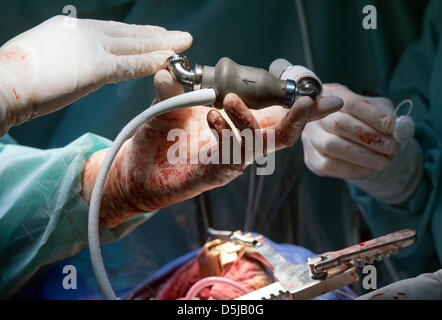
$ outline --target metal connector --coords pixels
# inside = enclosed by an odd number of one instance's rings
[[[187,87],[193,90],[197,90],[201,89],[202,76],[203,72],[203,66],[199,64],[195,64],[194,69],[191,69],[190,61],[186,56],[178,54],[172,56],[167,59],[165,67],[170,73],[175,80]]]

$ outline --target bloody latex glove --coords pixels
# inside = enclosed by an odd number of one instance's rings
[[[371,292],[357,298],[357,300],[442,300],[442,269],[432,273],[422,274],[414,278],[405,279],[391,284],[387,286]]]
[[[340,96],[344,101],[344,106],[341,110],[322,119],[309,123],[302,135],[302,139],[304,147],[306,165],[316,174],[346,179],[351,178],[361,178],[369,176],[375,170],[384,170],[390,162],[389,156],[394,155],[398,147],[398,143],[394,139],[392,134],[394,121],[393,110],[393,105],[390,100],[381,98],[376,99],[357,95],[344,86],[332,84],[324,86],[324,95],[331,94]]]
[[[338,84],[326,84],[324,88],[324,95],[331,95],[340,97],[344,102],[344,106],[340,111],[308,124],[302,134],[305,163],[308,168],[314,173],[321,176],[327,176],[344,179],[365,191],[381,201],[393,204],[402,202],[413,193],[419,182],[422,171],[422,152],[418,142],[414,139],[400,145],[393,137],[393,132],[395,120],[393,103],[389,99],[380,97],[372,98],[359,95],[353,92],[346,87]]]
[[[271,128],[275,133],[275,144],[271,149],[263,152],[270,152],[293,145],[299,137],[303,128],[308,120],[317,118],[338,110],[342,105],[342,100],[335,97],[322,98],[316,105],[310,98],[299,99],[289,110],[276,106],[252,112],[235,94],[230,94],[225,97],[222,111],[204,106],[199,106],[181,109],[158,116],[139,127],[134,136],[125,143],[117,155],[111,168],[105,185],[99,221],[109,227],[113,227],[138,214],[162,208],[196,196],[205,191],[222,186],[239,176],[253,159],[241,159],[242,163],[213,163],[205,164],[200,161],[191,164],[191,159],[200,159],[212,151],[221,159],[223,144],[218,142],[214,136],[222,136],[222,129],[244,129],[249,128],[259,130],[265,137]],[[93,154],[86,164],[83,176],[83,198],[89,203],[94,181],[107,150],[105,149]],[[185,92],[183,87],[174,81],[168,72],[163,70],[157,73],[155,80],[158,99],[163,100]],[[171,164],[168,158],[169,148],[178,144],[188,157],[186,163]],[[178,129],[186,133],[186,138],[176,141],[168,141],[168,133]],[[237,137],[230,140],[233,149],[234,145],[244,151],[244,141]],[[192,148],[188,143],[193,134],[197,134],[197,148]]]
[[[0,48],[0,136],[6,133],[10,126],[17,125],[31,119],[57,110],[68,105],[82,97],[106,84],[150,75],[162,68],[166,59],[175,52],[180,52],[191,46],[192,38],[188,33],[177,31],[168,31],[162,27],[133,25],[110,21],[87,20],[61,16],[56,16],[44,22],[38,26],[12,39]]]

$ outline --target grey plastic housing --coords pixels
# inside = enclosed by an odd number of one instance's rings
[[[264,69],[239,65],[225,56],[219,60],[215,67],[204,66],[203,69],[201,88],[213,88],[216,92],[217,98],[214,104],[215,107],[222,108],[224,98],[229,93],[237,94],[250,109],[259,109],[274,105],[285,105],[287,98],[287,94],[293,94],[287,92],[287,81],[278,79]]]

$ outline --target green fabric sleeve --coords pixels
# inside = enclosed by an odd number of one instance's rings
[[[110,146],[111,141],[92,134],[85,134],[67,146],[57,149],[43,150],[12,144],[13,140],[8,137],[0,138],[0,297],[8,297],[42,266],[73,255],[87,245],[87,232],[88,206],[79,194],[81,190],[81,175],[86,162],[90,155],[99,150]],[[147,220],[154,213],[147,213],[129,220],[114,229],[102,227],[100,231],[102,242],[116,241],[129,233],[136,227]]]

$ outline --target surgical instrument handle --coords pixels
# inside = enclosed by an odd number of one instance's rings
[[[316,261],[311,260],[310,267],[313,275],[317,277],[323,275],[328,270],[337,266],[349,263],[353,263],[356,265],[363,265],[374,262],[372,261],[375,259],[380,261],[383,255],[388,255],[393,252],[397,253],[398,249],[408,246],[415,242],[416,238],[416,231],[406,229],[380,237],[334,252],[328,252],[318,256]]]

